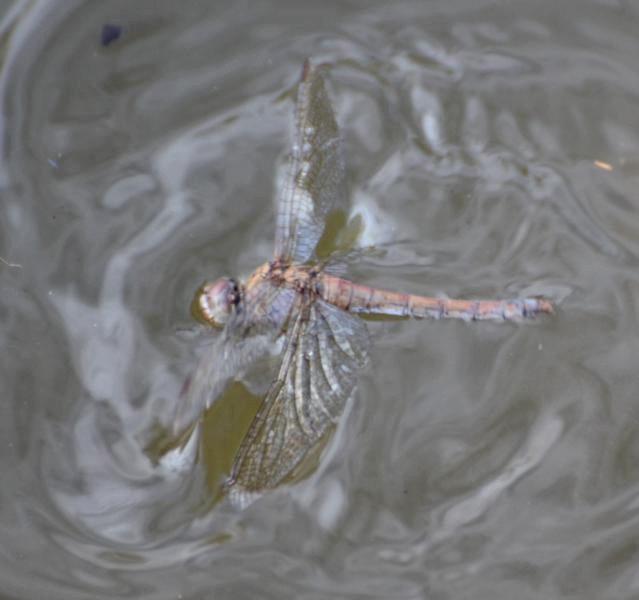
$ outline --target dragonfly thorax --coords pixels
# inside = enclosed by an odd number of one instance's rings
[[[237,306],[241,299],[241,290],[240,286],[236,280],[228,277],[223,277],[212,282],[208,282],[202,285],[197,291],[194,297],[192,305],[192,313],[197,320],[207,325],[218,328],[223,327],[230,316],[235,306]]]

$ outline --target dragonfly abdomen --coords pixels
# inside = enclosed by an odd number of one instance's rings
[[[503,300],[465,300],[429,297],[384,290],[354,283],[338,277],[322,274],[318,286],[320,295],[327,301],[347,311],[360,314],[439,319],[458,319],[468,321],[486,320],[501,321],[515,321],[533,317],[542,313],[551,314],[555,311],[551,302],[542,298],[530,298]]]

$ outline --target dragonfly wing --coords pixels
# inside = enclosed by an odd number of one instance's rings
[[[344,168],[338,128],[320,69],[305,61],[298,91],[293,142],[288,161],[287,173],[281,187],[278,201],[275,246],[275,257],[298,262],[305,262],[310,258],[323,232],[326,216],[337,198],[342,180]]]
[[[298,296],[294,290],[264,282],[259,285],[246,290],[244,299],[236,308],[224,329],[214,340],[200,359],[197,368],[185,383],[172,424],[173,434],[178,435],[191,425],[216,399],[233,379],[241,379],[250,386],[250,381],[244,381],[243,376],[259,361],[277,353],[278,347],[276,343],[295,304]]]
[[[225,389],[241,372],[261,358],[265,357],[273,349],[273,336],[265,334],[252,336],[244,340],[232,339],[223,331],[206,350],[200,359],[197,368],[186,381],[181,394],[171,426],[173,434],[177,436],[191,426],[201,415],[205,409],[209,408]]]
[[[240,493],[252,493],[275,487],[287,479],[295,469],[337,421],[353,391],[359,369],[366,363],[370,341],[365,324],[359,319],[321,300],[317,300],[301,310],[290,330],[277,379],[272,385],[242,443],[234,462],[227,488]]]

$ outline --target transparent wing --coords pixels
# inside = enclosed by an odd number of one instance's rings
[[[256,492],[275,487],[284,481],[337,421],[354,388],[359,370],[366,362],[370,340],[365,324],[359,319],[321,300],[317,300],[300,311],[288,338],[278,376],[270,389],[241,445],[233,465],[227,489],[234,487],[236,491]]]
[[[190,377],[185,382],[171,426],[173,435],[177,436],[189,428],[241,372],[261,358],[266,357],[273,345],[273,337],[265,334],[253,336],[241,341],[236,339],[229,343],[228,336],[223,332],[215,338],[200,359],[197,367]]]
[[[241,379],[242,373],[261,359],[265,358],[276,350],[275,340],[280,334],[297,296],[294,291],[265,283],[257,289],[247,291],[247,295],[243,303],[239,305],[222,332],[216,337],[200,359],[197,368],[185,383],[172,424],[172,431],[176,436],[192,424],[215,400],[225,389],[233,379]]]
[[[344,169],[339,134],[333,111],[320,70],[306,61],[303,66],[301,79],[298,90],[294,136],[286,176],[282,184],[278,200],[275,247],[275,257],[304,263],[310,258],[323,232],[326,216],[338,195]]]

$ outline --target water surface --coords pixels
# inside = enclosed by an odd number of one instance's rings
[[[638,10],[628,1],[514,2],[465,0],[442,2],[156,2],[6,2],[1,17],[0,307],[2,417],[0,421],[0,594],[13,598],[526,598],[637,598],[639,471],[638,334],[639,253]],[[306,55],[331,64],[331,89],[346,148],[348,196],[344,214],[364,224],[348,271],[361,282],[418,293],[470,297],[550,296],[560,304],[557,316],[518,326],[493,324],[370,322],[375,347],[352,402],[316,469],[307,480],[264,497],[244,511],[209,501],[258,400],[233,387],[224,406],[207,417],[202,451],[195,464],[154,465],[144,450],[154,426],[168,419],[202,343],[188,312],[191,295],[204,278],[249,272],[272,252],[275,169],[287,143],[296,77]],[[104,24],[121,26],[120,38],[101,44]]]

